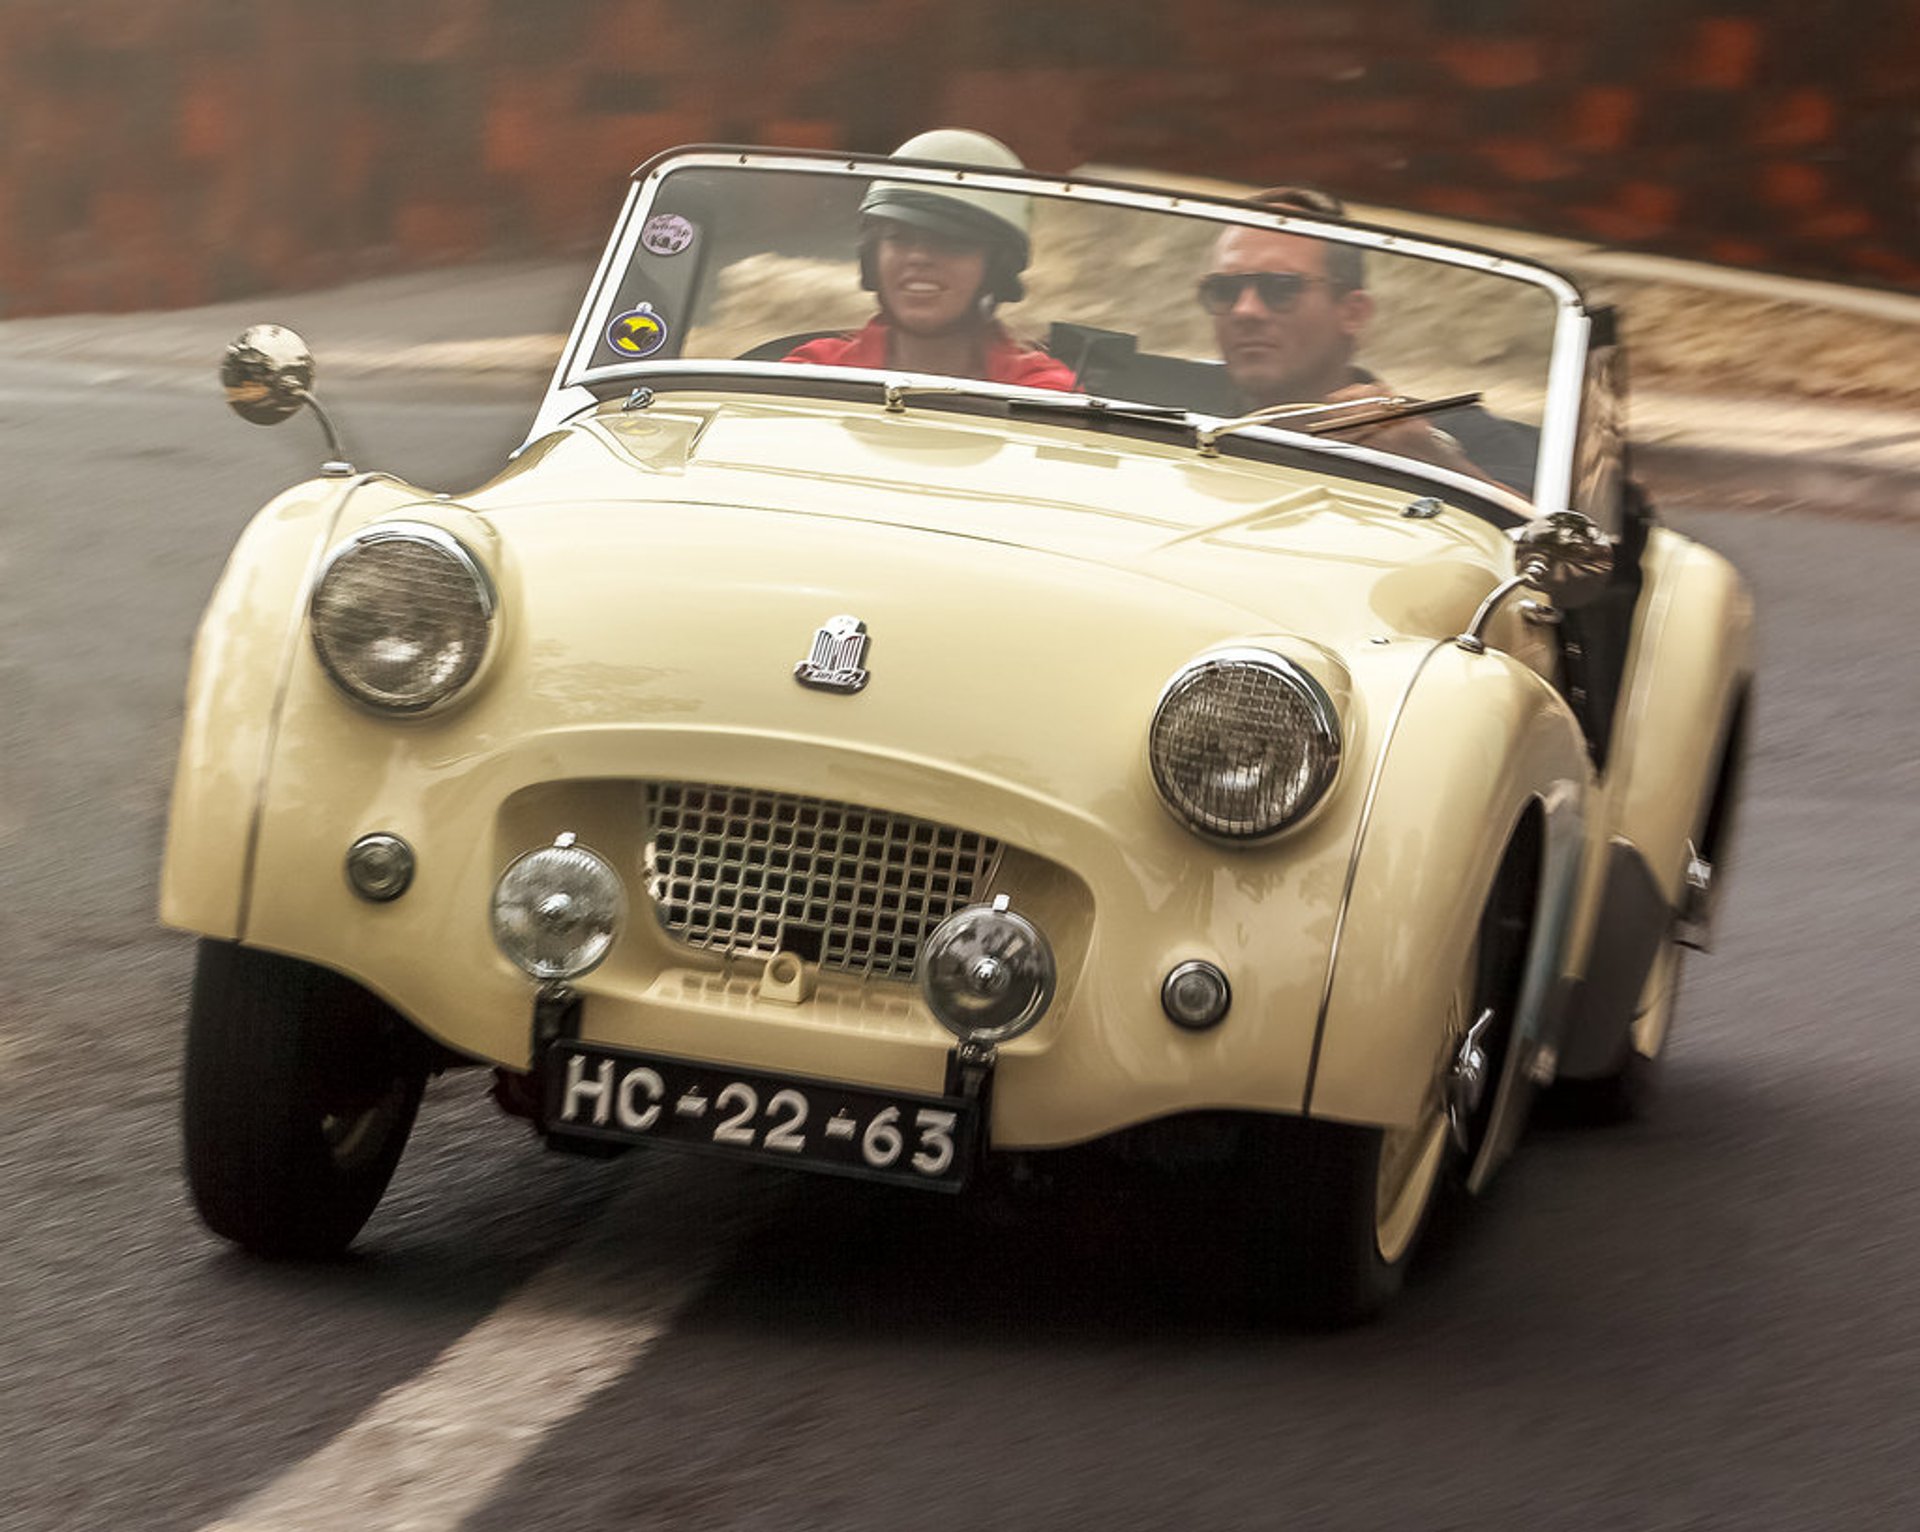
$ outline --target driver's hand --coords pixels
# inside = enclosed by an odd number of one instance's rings
[[[1453,437],[1431,425],[1424,416],[1395,420],[1340,433],[1340,438],[1480,478],[1488,477],[1467,457]],[[1327,404],[1347,403],[1393,395],[1394,390],[1382,380],[1347,385],[1326,395]]]

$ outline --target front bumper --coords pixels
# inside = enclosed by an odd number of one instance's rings
[[[516,1071],[530,1068],[533,984],[493,948],[486,914],[493,883],[512,858],[570,829],[626,877],[633,916],[605,965],[581,981],[581,1036],[613,1046],[894,1090],[940,1093],[953,1044],[909,983],[821,971],[806,998],[774,998],[758,963],[675,943],[656,921],[641,869],[644,835],[638,760],[654,778],[734,783],[864,803],[990,835],[1007,845],[992,886],[1046,932],[1060,965],[1058,996],[1037,1029],[1000,1050],[989,1134],[995,1148],[1063,1147],[1174,1113],[1211,1108],[1287,1113],[1301,1110],[1349,834],[1338,812],[1324,814],[1281,848],[1222,853],[1181,832],[1157,805],[1142,762],[1137,783],[1092,813],[1010,784],[912,758],[853,751],[844,744],[664,727],[581,729],[545,734],[478,757],[449,755],[434,768],[420,744],[338,708],[307,714],[307,727],[359,733],[361,749],[311,739],[280,759],[330,759],[337,768],[292,780],[277,772],[261,820],[243,940],[328,965],[368,986],[451,1050]],[[355,897],[340,870],[347,845],[376,829],[404,836],[419,857],[414,884],[401,899],[377,905]],[[1163,978],[1180,961],[1216,962],[1233,981],[1234,1005],[1222,1025],[1196,1034],[1170,1024],[1158,1003]]]

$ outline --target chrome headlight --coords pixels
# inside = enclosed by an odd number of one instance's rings
[[[508,958],[536,980],[548,981],[570,980],[591,970],[604,959],[623,923],[627,905],[624,887],[614,869],[596,853],[577,844],[571,831],[558,837],[553,845],[524,854],[510,864],[499,879],[491,901],[491,921],[495,943]]]
[[[1245,842],[1271,835],[1300,820],[1322,798],[1337,774],[1341,748],[1340,724],[1330,697],[1310,675],[1287,659],[1264,650],[1238,649],[1209,654],[1177,675],[1162,696],[1150,729],[1149,754],[1155,785],[1170,810],[1197,833]]]
[[[424,523],[392,522],[366,528],[329,554],[310,602],[310,635],[327,676],[356,700],[384,711],[421,712],[448,700],[473,679],[486,655],[497,604],[491,582],[475,556],[453,535]]]

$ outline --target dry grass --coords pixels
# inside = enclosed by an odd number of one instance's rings
[[[1620,305],[1634,387],[1700,395],[1781,397],[1920,407],[1920,332],[1869,316],[1735,294],[1599,277],[1583,284],[1590,298]]]

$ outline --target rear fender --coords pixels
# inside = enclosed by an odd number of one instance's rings
[[[1750,682],[1753,665],[1752,603],[1747,587],[1727,560],[1706,548],[1664,531],[1649,541],[1648,591],[1636,632],[1627,703],[1610,762],[1608,838],[1625,842],[1640,851],[1669,907],[1678,904],[1686,863],[1686,841],[1706,819],[1715,788],[1721,782],[1730,733]],[[1738,789],[1738,759],[1724,777],[1730,792]],[[1724,860],[1727,845],[1715,847]]]
[[[1568,1078],[1589,1078],[1616,1070],[1681,906],[1690,845],[1711,861],[1713,894],[1725,887],[1746,739],[1753,658],[1752,605],[1746,585],[1724,557],[1669,532],[1657,532],[1648,547],[1647,589],[1636,624],[1626,701],[1611,755],[1603,836],[1607,873],[1584,975],[1569,1012],[1558,1071]],[[1635,1039],[1651,1054],[1660,1039]]]
[[[1448,642],[1435,648],[1410,691],[1390,746],[1375,772],[1331,955],[1308,1100],[1309,1115],[1384,1126],[1411,1126],[1427,1112],[1445,1054],[1455,1044],[1451,1013],[1479,920],[1517,825],[1533,804],[1541,811],[1541,877],[1509,1053],[1487,1141],[1496,1155],[1512,1138],[1510,1103],[1532,1063],[1558,983],[1577,890],[1593,776],[1577,722],[1548,683],[1503,653],[1470,654]]]

